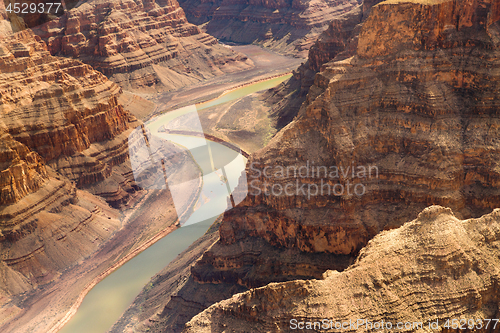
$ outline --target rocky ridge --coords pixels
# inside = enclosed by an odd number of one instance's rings
[[[46,41],[51,54],[75,58],[89,64],[125,89],[168,90],[177,89],[188,84],[228,72],[249,68],[253,65],[246,57],[220,45],[216,39],[209,35],[201,32],[199,28],[187,22],[183,11],[175,0],[143,1],[122,0],[111,3],[104,1],[95,1],[82,3],[60,17],[32,30]]]
[[[416,219],[395,230],[384,231],[371,240],[361,252],[355,263],[343,272],[329,270],[325,272],[322,279],[305,281],[299,280],[282,283],[272,283],[266,286],[235,295],[210,307],[188,322],[183,332],[294,332],[291,320],[323,323],[323,319],[327,318],[327,324],[321,328],[334,332],[371,332],[375,330],[365,323],[344,330],[335,328],[335,323],[363,320],[384,325],[402,323],[422,323],[422,332],[448,332],[443,326],[448,318],[465,319],[480,319],[497,318],[499,314],[497,289],[500,278],[498,270],[500,233],[500,209],[476,219],[460,220],[455,217],[450,209],[438,206],[431,206],[422,211]],[[415,332],[417,328],[411,326],[397,330],[403,332]],[[481,332],[495,332],[492,324],[487,330],[485,321]],[[439,322],[437,329],[429,329],[429,322]]]
[[[460,219],[480,216],[499,206],[498,174],[498,100],[499,82],[497,72],[499,52],[497,40],[499,11],[497,2],[472,1],[425,1],[366,3],[357,14],[364,21],[360,27],[355,18],[347,18],[338,26],[353,32],[336,48],[327,47],[335,33],[326,31],[316,50],[311,50],[308,71],[318,70],[296,117],[277,134],[266,147],[252,155],[247,166],[248,190],[253,191],[238,207],[226,213],[220,227],[220,240],[206,252],[191,270],[193,283],[206,288],[223,284],[255,288],[271,282],[318,277],[317,272],[330,269],[341,271],[349,266],[350,261],[339,258],[355,258],[368,241],[382,231],[399,227],[430,205],[449,206]],[[171,300],[158,315],[151,317],[149,329],[178,331],[182,325],[174,313],[195,310],[173,306]],[[310,173],[312,166],[344,168],[335,177]],[[300,271],[283,269],[280,252],[294,259],[293,267],[300,267]],[[279,173],[288,166],[309,170],[305,176]],[[328,184],[330,189],[344,189],[336,194],[316,192],[314,185]],[[313,196],[294,191],[297,181],[300,186],[312,186]],[[273,188],[284,189],[293,183],[294,194],[272,193]],[[325,256],[322,262],[333,267],[319,266],[305,257]],[[364,190],[361,196],[353,193],[355,185]],[[375,173],[359,172],[358,166]],[[193,327],[203,330],[206,322]],[[198,297],[196,293],[188,296],[194,301]],[[264,167],[271,167],[266,175]]]
[[[240,43],[256,43],[270,48],[281,53],[292,54],[302,57],[307,57],[307,52],[321,32],[328,27],[329,22],[358,6],[362,2],[355,0],[325,1],[250,1],[246,0],[230,1],[212,0],[208,1],[192,0],[180,0],[180,4],[185,11],[189,22],[201,25],[206,32],[222,40]]]

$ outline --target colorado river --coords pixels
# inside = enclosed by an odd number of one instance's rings
[[[235,188],[244,166],[246,160],[240,154],[225,146],[199,137],[161,133],[160,128],[166,124],[185,115],[194,109],[201,109],[224,103],[264,89],[268,89],[288,79],[292,75],[286,75],[249,84],[232,90],[223,94],[218,98],[199,105],[170,112],[154,119],[146,124],[146,128],[154,135],[190,150],[193,158],[200,167],[203,175],[203,184],[199,201],[198,207],[183,224],[184,226],[172,232],[124,264],[96,285],[86,296],[75,315],[71,319],[59,332],[64,333],[99,333],[108,331],[141,290],[149,281],[151,277],[167,265],[180,253],[205,233],[218,216],[228,207],[228,194]],[[193,149],[191,148],[205,145],[208,149]]]

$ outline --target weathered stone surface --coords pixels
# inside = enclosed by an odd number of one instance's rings
[[[136,189],[128,180],[130,170],[122,165],[128,158],[127,136],[130,117],[116,101],[121,88],[108,80],[105,76],[79,61],[51,56],[44,42],[28,29],[19,33],[3,36],[0,43],[0,273],[2,280],[1,293],[8,295],[17,294],[53,280],[65,269],[96,250],[98,246],[120,227],[119,213],[108,206],[105,201],[88,193],[77,191],[75,186],[86,187],[92,192],[104,182],[115,189],[115,193],[105,198],[112,204],[118,206],[127,201]]]
[[[0,205],[4,205],[14,203],[28,194],[38,190],[48,179],[47,172],[40,156],[19,142],[14,140],[11,135],[0,129]]]
[[[2,39],[0,43],[1,54],[0,59],[0,126],[16,140],[41,156],[43,160],[79,186],[89,185],[105,179],[111,174],[112,166],[122,163],[127,159],[127,137],[125,132],[128,128],[129,116],[117,102],[117,97],[121,91],[120,87],[109,81],[106,77],[89,66],[78,61],[51,56],[43,42],[27,30]]]
[[[192,319],[183,332],[293,332],[290,320],[320,322],[325,319],[335,322],[345,322],[350,320],[365,319],[373,322],[390,322],[396,327],[397,322],[424,322],[422,332],[450,331],[442,327],[447,319],[480,319],[497,318],[499,314],[497,289],[500,278],[498,267],[500,253],[498,245],[500,241],[500,209],[478,219],[460,220],[455,217],[450,209],[433,205],[421,212],[416,219],[395,230],[385,231],[375,237],[361,252],[355,263],[343,272],[327,271],[321,280],[299,280],[282,283],[274,283],[236,295],[212,306]],[[357,328],[347,326],[346,332],[374,332],[373,328],[361,325]],[[429,329],[429,322],[439,321],[440,330]],[[485,330],[486,321],[481,332],[495,332],[492,324]],[[403,332],[415,332],[416,328],[409,327],[397,330]]]
[[[180,4],[186,12],[189,21],[196,24],[207,23],[203,27],[210,34],[222,40],[243,43],[257,43],[282,53],[294,54],[301,57],[306,57],[309,49],[320,33],[328,27],[329,22],[358,6],[362,2],[357,0],[315,1],[298,1],[294,0],[268,1],[259,1],[239,0],[235,1],[223,0],[180,0]]]
[[[183,11],[175,0],[145,1],[119,0],[111,3],[107,1],[96,1],[86,2],[68,12],[61,17],[38,27],[34,31],[46,41],[51,54],[73,57],[80,60],[107,75],[110,79],[126,89],[148,89],[169,90],[176,89],[199,80],[232,71],[250,68],[252,64],[246,57],[220,45],[212,36],[201,32],[199,28],[187,22]]]
[[[499,203],[497,162],[498,146],[496,129],[498,121],[497,106],[499,82],[496,72],[498,51],[491,39],[487,40],[486,27],[477,26],[468,43],[435,49],[411,50],[404,48],[399,52],[386,55],[383,61],[378,57],[355,56],[345,60],[325,64],[323,71],[317,74],[306,101],[295,120],[283,129],[265,148],[253,155],[249,162],[262,172],[265,167],[314,165],[343,167],[376,166],[379,174],[361,179],[349,173],[333,182],[364,184],[366,192],[363,196],[349,195],[346,189],[342,195],[316,195],[310,199],[303,195],[249,195],[244,203],[228,214],[221,226],[221,244],[231,244],[248,236],[262,237],[277,246],[296,247],[306,252],[355,253],[380,230],[396,226],[412,217],[420,210],[433,203],[450,206],[462,217],[479,216],[496,207]],[[286,185],[297,178],[259,175],[249,169],[250,181],[253,177],[263,183]],[[421,22],[419,13],[408,10],[409,5],[392,8],[391,15],[399,12],[406,22]],[[359,50],[363,51],[365,32],[384,25],[368,19],[361,30]],[[299,179],[299,183],[316,184],[333,180],[311,175]],[[384,4],[372,8],[371,17],[383,11]],[[437,10],[439,6],[413,5]],[[384,29],[391,31],[391,20],[383,20],[389,28]],[[401,38],[386,38],[397,44]]]

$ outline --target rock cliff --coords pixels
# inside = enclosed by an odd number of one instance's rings
[[[222,40],[240,43],[257,43],[282,53],[292,54],[305,58],[309,49],[322,31],[326,29],[331,21],[358,6],[362,2],[357,0],[315,1],[297,1],[293,0],[271,1],[259,1],[239,0],[235,1],[221,0],[202,1],[198,0],[180,0],[180,4],[185,11],[189,22],[197,24],[203,24],[203,29],[210,34]]]
[[[498,57],[499,7],[496,1],[450,1],[388,1],[369,6],[377,2],[365,3],[356,15],[331,25],[332,29],[323,35],[304,70],[317,71],[303,103],[294,119],[279,132],[266,147],[251,156],[247,165],[248,196],[239,206],[225,213],[220,229],[220,240],[206,252],[191,270],[193,282],[203,286],[236,285],[253,288],[275,281],[316,278],[321,270],[344,270],[373,237],[384,230],[397,228],[430,205],[449,206],[461,220],[489,213],[500,205],[499,178],[499,96]],[[171,300],[150,326],[157,330],[179,328],[181,324],[166,310],[173,309]],[[206,329],[207,320],[201,318],[192,329]],[[353,32],[339,37],[333,32],[335,27]],[[185,307],[170,311],[185,313],[194,309]],[[489,283],[480,293],[489,295],[491,287]],[[286,302],[287,295],[279,294],[276,299]],[[323,256],[319,264],[310,258]],[[269,330],[279,330],[273,326],[264,326]],[[362,25],[356,23],[361,17]]]
[[[136,189],[124,163],[128,158],[128,144],[129,122],[133,120],[116,101],[121,88],[108,80],[105,76],[79,61],[51,56],[44,42],[29,30],[2,37],[0,42],[0,245],[2,286],[1,293],[9,295],[25,291],[52,280],[64,269],[91,253],[120,226],[119,213],[108,206],[105,201],[88,193],[77,191],[76,186],[104,196],[111,204],[118,206],[129,200],[130,196]],[[99,193],[104,187],[108,192]]]
[[[316,73],[320,70],[322,65],[332,60],[339,60],[348,58],[352,56],[356,53],[358,37],[362,26],[367,17],[372,6],[381,0],[374,1],[365,1],[359,6],[354,7],[345,13],[336,17],[328,23],[328,28],[321,33],[309,50],[307,61],[297,68],[293,73],[293,77],[287,82],[277,87],[266,92],[262,96],[263,103],[269,110],[270,115],[275,121],[275,127],[279,130],[291,122],[298,113],[302,104],[305,100],[310,88],[313,84]]]
[[[48,179],[47,172],[40,156],[36,153],[30,150],[24,145],[13,139],[11,135],[2,130],[0,133],[0,143],[1,147],[0,154],[0,160],[2,167],[0,175],[0,205],[7,205],[15,202],[27,195],[38,190]]]
[[[46,41],[51,54],[76,58],[98,70],[125,89],[168,90],[176,89],[200,80],[233,71],[250,68],[252,64],[246,57],[220,45],[212,36],[201,32],[199,28],[187,22],[183,11],[175,0],[143,1],[122,0],[113,2],[105,1],[93,1],[85,2],[67,12],[62,16],[34,29],[35,33]]]
[[[417,218],[397,229],[383,232],[370,241],[362,251],[354,264],[343,272],[326,271],[322,279],[305,281],[299,280],[283,283],[272,283],[266,286],[235,295],[210,307],[190,321],[183,332],[294,332],[297,328],[297,322],[321,323],[315,329],[336,332],[374,332],[381,324],[384,328],[390,323],[395,328],[400,324],[399,332],[449,332],[444,326],[449,318],[465,321],[473,319],[475,326],[479,327],[479,319],[497,318],[500,313],[498,306],[499,296],[496,292],[500,278],[498,270],[500,233],[500,209],[478,219],[458,220],[449,209],[438,206],[430,206],[420,213]],[[352,320],[360,326],[348,326],[346,330],[339,329],[341,324]],[[485,320],[481,332],[494,332],[494,322],[487,329]],[[429,328],[429,323],[435,323],[439,325]],[[420,322],[422,329],[418,330]]]
[[[318,74],[297,117],[273,138],[269,145],[253,155],[248,163],[249,194],[244,202],[227,214],[220,228],[221,238],[217,246],[228,248],[250,237],[260,238],[279,248],[296,248],[307,253],[323,252],[341,255],[354,255],[375,235],[382,230],[399,226],[431,203],[449,206],[462,218],[481,216],[499,205],[497,161],[499,150],[496,130],[498,121],[497,106],[499,86],[495,58],[500,53],[495,43],[495,23],[479,19],[468,27],[457,26],[450,31],[449,42],[433,46],[419,41],[411,48],[405,43],[413,43],[416,37],[386,36],[403,30],[392,26],[400,23],[419,25],[424,14],[435,18],[440,13],[459,9],[447,8],[454,2],[441,2],[435,5],[418,3],[380,4],[372,8],[371,13],[361,30],[357,55],[344,60],[326,63]],[[381,45],[400,51],[387,53],[367,53],[365,45]],[[492,6],[474,13],[490,18],[496,15],[496,8]],[[386,44],[375,43],[372,32],[378,29]],[[424,34],[430,27],[414,28],[417,36]],[[288,167],[302,168],[303,173],[296,175]],[[294,184],[291,196],[284,189],[289,184]],[[389,20],[383,13],[399,18]],[[318,167],[328,168],[328,175]],[[329,173],[337,167],[338,175]]]
[[[117,97],[120,93],[120,87],[109,81],[106,77],[89,66],[78,61],[50,56],[44,42],[27,30],[2,39],[0,45],[0,66],[2,73],[0,80],[0,127],[11,135],[13,139],[35,152],[49,165],[80,187],[93,184],[110,176],[113,166],[122,163],[128,158],[127,138],[128,122],[133,120],[117,101]]]

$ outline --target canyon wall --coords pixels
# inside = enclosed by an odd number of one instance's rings
[[[225,73],[251,68],[253,63],[244,56],[220,45],[214,37],[200,31],[198,27],[187,22],[183,11],[175,0],[143,1],[120,0],[111,2],[107,1],[94,1],[84,2],[63,15],[33,29],[36,34],[42,37],[52,55],[56,55],[76,58],[98,70],[125,89],[141,89],[151,91],[174,90],[201,80]]]
[[[287,82],[262,94],[263,105],[270,109],[269,113],[275,123],[275,127],[279,130],[292,121],[298,113],[303,102],[305,101],[310,88],[314,83],[314,79],[317,72],[321,70],[322,65],[332,60],[339,60],[351,57],[356,53],[358,37],[364,22],[368,16],[372,6],[380,2],[381,0],[365,1],[360,5],[355,7],[343,14],[334,18],[329,22],[328,26],[319,36],[309,50],[307,61],[297,68],[293,73],[293,77]]]
[[[116,101],[121,88],[108,80],[105,76],[79,61],[51,56],[44,42],[28,29],[19,33],[3,36],[0,42],[0,189],[0,235],[1,273],[4,282],[1,287],[2,293],[8,295],[17,294],[53,280],[65,269],[96,250],[98,246],[120,227],[120,213],[111,208],[105,201],[89,193],[78,191],[75,187],[86,188],[91,192],[98,192],[104,187],[112,190],[104,194],[109,203],[117,207],[127,202],[137,189],[124,163],[128,158],[128,146],[127,142],[130,122],[136,122]]]
[[[346,269],[372,238],[385,230],[398,228],[431,204],[450,207],[459,219],[479,217],[499,206],[499,122],[498,31],[499,7],[496,1],[394,1],[365,3],[357,13],[341,22],[334,22],[311,51],[309,61],[296,74],[296,85],[303,81],[301,73],[314,70],[315,75],[299,110],[266,147],[252,155],[247,163],[248,197],[235,208],[225,213],[220,228],[220,238],[191,269],[191,283],[185,290],[197,285],[207,289],[223,285],[255,288],[274,282],[302,279],[320,278],[321,271]],[[179,331],[183,321],[175,313],[192,314],[199,310],[172,300],[145,326],[154,331]],[[213,330],[218,331],[216,316],[210,313],[232,301],[224,301],[191,323],[189,331],[206,330],[213,318]],[[244,312],[234,321],[244,327],[241,319],[252,321],[256,313],[266,318],[265,307],[247,316]],[[198,299],[200,295],[184,293],[183,303]],[[492,283],[481,288],[481,296],[491,293]],[[286,305],[288,290],[276,297]],[[265,325],[264,330],[279,331],[282,327]],[[276,286],[293,286],[298,282],[288,282]],[[347,33],[336,35],[335,28]],[[220,319],[232,329],[237,328]]]
[[[354,255],[374,236],[382,230],[397,227],[431,204],[450,206],[460,218],[477,217],[498,206],[499,201],[497,157],[499,153],[497,104],[499,87],[495,60],[499,53],[495,40],[496,24],[479,19],[467,26],[450,26],[434,20],[434,25],[446,27],[447,41],[435,46],[431,38],[415,42],[415,35],[405,39],[398,34],[403,29],[392,25],[413,23],[417,37],[433,28],[419,28],[423,17],[438,17],[443,12],[465,12],[452,2],[442,2],[433,6],[417,3],[376,5],[360,31],[357,56],[324,64],[296,118],[276,135],[268,146],[252,155],[247,166],[250,193],[242,204],[226,214],[220,228],[221,240],[210,251],[223,253],[249,237],[257,237],[278,248],[295,248],[307,253],[329,253],[337,255]],[[496,7],[487,5],[486,10],[471,9],[485,18],[496,17]],[[303,175],[280,174],[279,169],[289,167],[303,168]],[[386,40],[384,44],[376,42],[372,33],[378,29]],[[312,174],[312,166],[329,168],[328,174],[318,172]],[[214,268],[219,277],[232,274],[231,270]],[[346,169],[334,177],[330,176],[331,166]],[[365,45],[381,48],[377,54],[367,52]],[[293,183],[293,194],[287,195],[283,189]],[[300,189],[311,188],[310,197]],[[389,47],[400,52],[382,52]],[[399,18],[389,20],[383,13]],[[414,43],[411,49],[407,43]]]
[[[185,11],[189,22],[201,25],[206,32],[224,41],[243,43],[256,43],[272,49],[280,53],[291,54],[301,57],[306,57],[309,49],[321,32],[327,28],[330,21],[348,12],[359,5],[362,1],[354,0],[316,1],[303,1],[287,0],[283,1],[213,0],[206,1],[194,0],[180,0],[180,4]]]
[[[128,148],[127,144],[129,123],[134,120],[117,101],[121,88],[87,65],[75,60],[55,57],[51,56],[44,42],[30,31],[28,30],[3,38],[0,45],[1,59],[0,67],[3,74],[0,82],[1,102],[0,126],[17,141],[38,154],[49,165],[63,176],[76,183],[78,187],[90,186],[104,180],[112,175],[113,166],[121,164],[128,159]],[[128,191],[135,191],[127,185]]]

